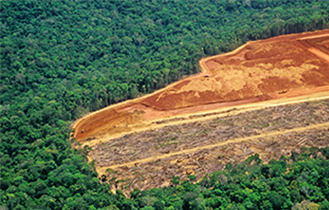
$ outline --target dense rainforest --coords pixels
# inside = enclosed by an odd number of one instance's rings
[[[236,166],[228,165],[226,171],[210,174],[197,184],[193,180],[180,182],[179,177],[173,177],[172,186],[162,189],[154,189],[142,192],[136,190],[131,193],[131,198],[127,198],[119,191],[114,195],[107,184],[100,184],[92,163],[87,163],[85,151],[72,149],[69,141],[70,123],[87,113],[120,101],[140,96],[153,91],[181,78],[199,71],[198,60],[203,57],[229,51],[250,40],[263,39],[278,35],[329,28],[329,1],[323,0],[129,0],[0,0],[0,65],[1,69],[0,108],[1,139],[0,152],[0,209],[229,209],[302,209],[303,205],[329,210],[328,147],[315,152],[315,148],[301,155],[295,154],[290,158],[285,157],[281,160],[262,164],[257,155]]]

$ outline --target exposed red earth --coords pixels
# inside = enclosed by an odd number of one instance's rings
[[[321,92],[321,97],[329,96],[329,30],[297,34],[285,35],[259,41],[249,42],[235,50],[231,52],[202,59],[199,61],[202,71],[201,73],[176,82],[164,88],[142,97],[113,105],[87,115],[76,121],[73,126],[75,139],[84,145],[94,145],[126,134],[143,130],[151,129],[153,124],[162,120],[167,120],[162,126],[183,120],[184,116],[190,116],[196,113],[205,113],[229,107],[242,106],[252,103],[257,104],[265,101],[274,102],[293,97],[309,96]]]

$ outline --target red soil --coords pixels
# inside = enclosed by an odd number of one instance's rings
[[[329,89],[329,29],[317,32],[287,35],[248,43],[232,52],[203,59],[199,61],[202,70],[201,74],[192,76],[172,84],[158,91],[140,98],[114,105],[90,114],[78,120],[73,126],[75,130],[74,137],[80,142],[89,138],[96,138],[101,135],[127,131],[131,125],[137,125],[146,120],[159,119],[186,113],[193,113],[227,106],[231,106],[278,98],[295,96],[322,91]]]

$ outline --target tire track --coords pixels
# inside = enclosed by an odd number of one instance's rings
[[[329,33],[325,34],[319,35],[305,37],[303,38],[297,39],[297,41],[301,41],[300,43],[306,47],[308,51],[312,53],[318,57],[323,59],[329,62],[329,55],[316,47],[313,43],[309,42],[309,40],[321,38],[327,38],[329,37]]]

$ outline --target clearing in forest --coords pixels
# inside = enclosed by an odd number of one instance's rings
[[[80,143],[81,147],[87,146],[93,149],[88,154],[89,160],[96,160],[96,168],[100,176],[103,174],[113,182],[120,183],[122,189],[127,190],[137,187],[142,189],[167,185],[172,175],[186,176],[190,174],[196,174],[198,178],[212,171],[220,169],[228,162],[243,159],[249,154],[258,153],[266,159],[288,153],[293,149],[297,149],[306,144],[310,146],[322,146],[328,142],[328,117],[329,81],[329,30],[315,32],[286,35],[248,43],[231,52],[202,59],[199,62],[202,69],[201,73],[176,82],[164,88],[142,97],[113,105],[92,113],[76,121],[73,126],[75,139]],[[318,109],[299,107],[305,106],[303,102],[319,104]],[[287,107],[294,107],[286,117],[286,111],[278,111],[278,106]],[[165,171],[160,180],[156,178],[161,171]],[[211,125],[214,120],[218,120],[223,124]],[[311,115],[307,116],[309,109],[313,110]],[[205,123],[211,127],[201,127]],[[314,137],[321,140],[313,142]],[[126,180],[117,181],[120,177]],[[245,119],[237,119],[245,115]],[[256,113],[251,117],[249,113]]]
[[[200,65],[203,73],[184,79],[145,96],[113,105],[92,113],[76,121],[73,126],[75,139],[80,142],[105,141],[124,134],[145,129],[155,120],[167,118],[176,118],[181,115],[214,110],[225,107],[303,95],[319,92],[329,91],[328,53],[329,49],[329,30],[314,32],[281,36],[259,41],[250,42],[229,53],[214,56],[200,60]]]

